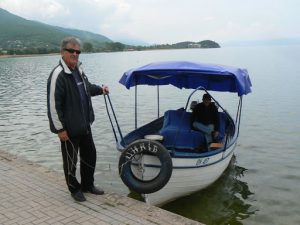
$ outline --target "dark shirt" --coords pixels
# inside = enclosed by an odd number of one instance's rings
[[[90,121],[89,118],[89,108],[88,97],[85,89],[84,84],[77,68],[71,72],[76,82],[80,95],[82,109],[85,116],[86,121]]]
[[[214,103],[211,103],[207,106],[205,106],[203,102],[199,103],[198,103],[193,110],[192,115],[192,122],[199,122],[205,125],[213,124],[214,125],[214,129],[217,130],[219,129],[219,117],[217,108]]]

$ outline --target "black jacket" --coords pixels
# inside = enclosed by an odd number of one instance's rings
[[[82,78],[84,85],[88,97],[89,115],[89,121],[85,121],[87,120],[84,114],[81,102],[80,94],[76,83],[72,73],[63,60],[62,58],[57,66],[53,69],[48,79],[47,86],[47,98],[48,116],[50,125],[50,129],[53,133],[57,133],[61,131],[66,130],[71,138],[72,137],[83,135],[88,133],[88,128],[94,120],[94,114],[91,100],[91,96],[94,96],[102,94],[102,88],[89,82],[80,65],[77,67],[80,74]]]
[[[202,101],[201,103],[197,104],[193,110],[192,115],[192,122],[196,121],[201,123],[205,125],[212,124],[214,124],[214,128],[215,130],[219,130],[219,117],[218,110],[214,103],[210,103],[210,105],[206,107]]]

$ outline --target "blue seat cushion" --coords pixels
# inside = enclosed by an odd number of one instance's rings
[[[162,129],[161,128],[160,133],[164,138],[163,142],[164,146],[170,149],[174,148],[175,149],[195,149],[201,145],[205,144],[205,138],[202,132],[196,131],[191,129],[191,112],[186,112],[183,108],[178,110],[169,110],[165,112],[164,117],[164,121]]]

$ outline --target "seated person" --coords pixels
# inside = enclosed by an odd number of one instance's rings
[[[205,93],[202,98],[202,102],[197,104],[193,110],[192,115],[192,126],[195,130],[202,131],[205,135],[205,137],[207,145],[208,145],[212,142],[217,138],[219,134],[218,129],[219,131],[219,119],[218,110],[216,106],[211,102],[211,98],[210,95]]]

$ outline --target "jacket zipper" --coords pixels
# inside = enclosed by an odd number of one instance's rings
[[[85,124],[84,124],[86,132],[88,132],[88,125],[89,123],[90,122],[86,121],[85,112],[82,101],[81,101],[82,99],[81,98],[85,96],[81,96],[81,94],[78,88],[78,86],[76,80],[72,74],[72,78],[75,83],[76,87],[78,93],[80,98],[81,112],[83,116],[83,119]],[[84,85],[85,91],[86,91],[85,83],[82,78],[82,81]],[[78,71],[79,72],[81,79],[82,77],[79,70]],[[88,103],[88,105],[90,104],[89,101],[89,99],[87,99]]]

